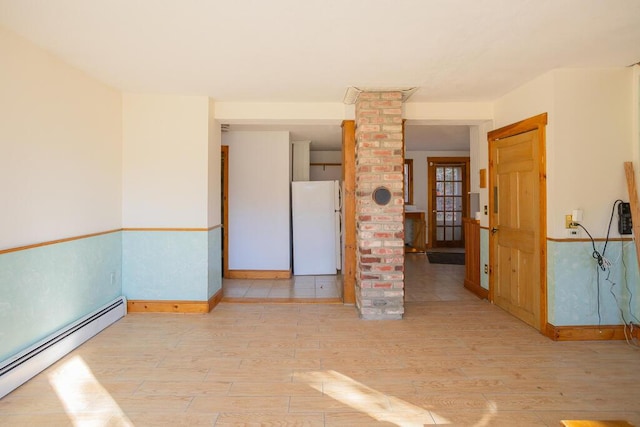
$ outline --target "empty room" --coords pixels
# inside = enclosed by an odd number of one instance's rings
[[[0,0],[0,285],[0,426],[298,425],[319,426],[389,425],[530,426],[640,425],[639,341],[640,337],[640,207],[636,182],[640,177],[640,2],[633,0],[512,1],[508,0],[184,1],[42,1]]]

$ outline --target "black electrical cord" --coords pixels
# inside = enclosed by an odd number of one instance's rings
[[[592,257],[597,261],[596,272],[597,307],[598,319],[598,326],[602,325],[601,324],[600,299],[600,270],[607,271],[609,265],[605,265],[605,260],[604,256],[608,243],[610,235],[610,231],[616,205],[624,201],[617,199],[613,204],[604,245],[602,255],[596,248],[594,239],[587,229],[583,225],[574,222],[573,225],[581,227],[589,237],[591,241],[593,250]]]
[[[593,258],[596,259],[598,265],[602,271],[606,271],[607,267],[604,261],[605,261],[604,257],[609,240],[611,227],[616,205],[623,202],[622,200],[618,199],[613,204],[607,231],[605,242],[602,253],[602,255],[596,248],[594,239],[586,228],[582,225],[578,223],[573,223],[573,225],[581,227],[585,231],[589,237],[591,241],[593,250],[592,255]]]
[[[604,258],[596,248],[595,245],[595,241],[594,239],[589,232],[585,227],[578,223],[572,223],[576,226],[580,227],[586,232],[589,237],[591,241],[593,250],[592,255],[593,258],[596,259],[598,265],[602,271],[606,271],[606,267],[604,264]]]

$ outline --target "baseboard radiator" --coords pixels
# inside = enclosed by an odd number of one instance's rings
[[[57,331],[16,355],[0,363],[0,399],[24,383],[109,326],[126,315],[127,303],[125,297],[120,297],[71,324]]]

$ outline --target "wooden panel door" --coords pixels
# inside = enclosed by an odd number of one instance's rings
[[[490,146],[491,191],[490,198],[491,215],[490,220],[491,270],[490,284],[492,288],[493,301],[499,306],[537,329],[541,329],[541,259],[542,255],[541,240],[541,221],[540,160],[541,156],[538,129],[491,141]]]

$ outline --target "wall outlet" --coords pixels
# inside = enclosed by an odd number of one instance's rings
[[[570,228],[566,230],[567,234],[567,237],[572,238],[580,238],[581,236],[580,229],[577,227],[573,227],[575,228]]]
[[[116,278],[115,272],[111,272],[110,275],[110,284],[113,285],[115,284]]]
[[[572,215],[565,215],[565,228],[568,229],[574,228],[572,225],[573,221],[572,219]]]
[[[487,264],[484,264],[484,274],[488,274],[489,271],[488,266]]]

